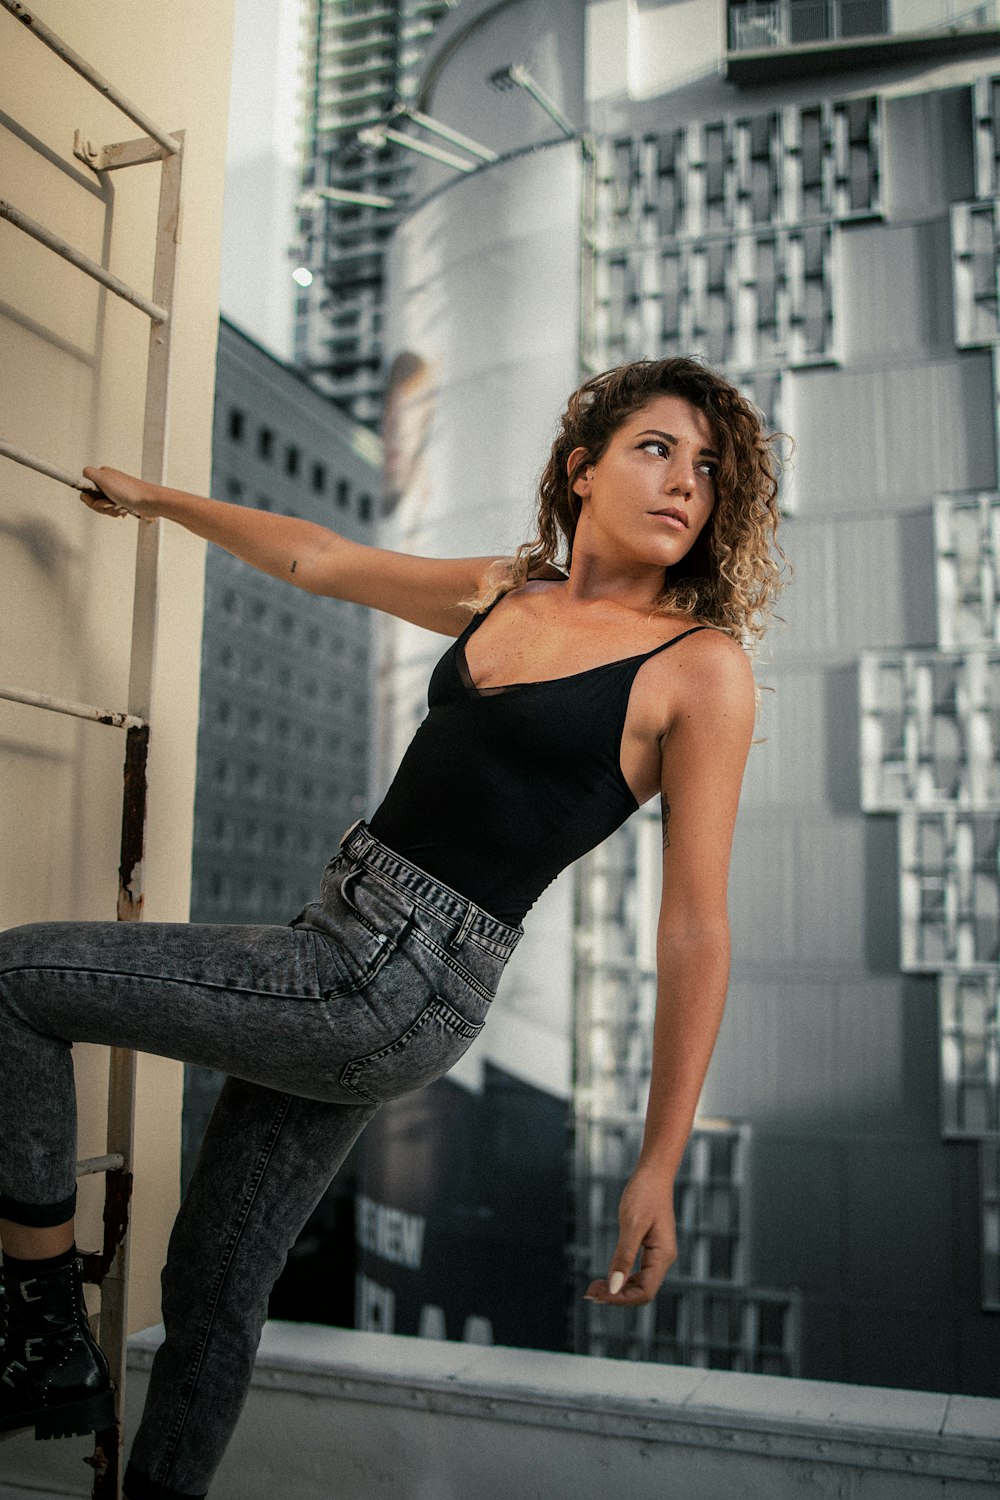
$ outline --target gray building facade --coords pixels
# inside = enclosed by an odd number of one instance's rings
[[[208,553],[195,821],[193,921],[286,921],[315,895],[319,875],[342,830],[366,808],[371,664],[369,612],[338,600],[315,598],[251,568],[216,547]],[[219,499],[317,522],[357,541],[371,540],[379,481],[380,444],[298,375],[224,320],[220,328],[213,454],[213,492]]]
[[[764,698],[737,830],[731,889],[734,960],[729,1004],[679,1191],[682,1257],[657,1303],[628,1318],[578,1302],[583,1283],[607,1264],[618,1194],[635,1156],[648,1070],[658,872],[648,812],[558,881],[535,912],[479,1051],[487,1065],[563,1101],[574,1130],[574,1206],[567,1275],[570,1342],[580,1350],[887,1385],[995,1395],[999,1388],[998,1030],[997,541],[998,494],[997,130],[1000,30],[991,6],[960,14],[941,0],[906,6],[786,3],[539,4],[465,0],[438,29],[423,71],[418,105],[499,152],[470,173],[427,164],[392,244],[390,346],[421,371],[419,456],[391,534],[413,550],[500,551],[528,532],[531,482],[546,456],[545,432],[579,373],[636,357],[698,351],[739,381],[795,446],[782,491],[794,578],[758,670]],[[384,779],[410,730],[439,642],[400,626],[385,647],[392,665],[380,742]],[[515,65],[525,66],[537,92],[488,88]],[[580,130],[574,139],[537,101],[538,91]],[[450,1086],[485,1092],[472,1064]],[[486,434],[469,465],[467,433]]]
[[[217,547],[207,555],[192,879],[191,920],[226,923],[286,923],[317,894],[320,874],[345,828],[367,807],[372,666],[370,614],[360,606],[310,595],[255,570]],[[225,320],[220,324],[213,445],[213,494],[221,500],[318,522],[356,541],[371,540],[380,481],[380,443],[368,430],[354,423],[296,372]],[[185,1099],[185,1159],[188,1171],[218,1084],[204,1069],[188,1069]]]

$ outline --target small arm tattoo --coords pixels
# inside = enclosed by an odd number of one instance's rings
[[[668,826],[670,813],[670,808],[666,798],[661,796],[661,813],[662,835],[662,843],[664,849],[669,846]]]

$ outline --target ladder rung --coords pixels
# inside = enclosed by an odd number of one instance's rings
[[[124,1156],[119,1153],[114,1153],[80,1160],[77,1164],[76,1171],[78,1177],[121,1170],[125,1164]]]
[[[150,300],[41,224],[19,210],[7,200],[0,198],[0,216],[102,285],[118,297],[139,309],[155,324],[165,323],[168,318],[168,310]]]
[[[146,721],[139,717],[126,712],[114,711],[96,706],[34,692],[7,685],[0,685],[0,699],[16,702],[104,724],[128,729],[145,727]]]
[[[9,443],[6,439],[0,438],[0,455],[53,479],[68,487],[88,493],[97,493],[96,489],[89,482],[66,471],[49,461]]]

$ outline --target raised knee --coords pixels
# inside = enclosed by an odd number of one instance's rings
[[[46,952],[51,942],[49,935],[53,923],[31,923],[0,931],[0,976],[22,969],[44,965]]]

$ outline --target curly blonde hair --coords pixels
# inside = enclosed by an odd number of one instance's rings
[[[519,546],[513,559],[496,569],[488,588],[470,604],[477,611],[552,566],[569,568],[581,502],[573,487],[585,467],[598,461],[621,424],[658,396],[678,396],[703,413],[711,424],[719,457],[715,479],[716,498],[711,517],[688,554],[667,572],[653,612],[689,617],[721,629],[748,646],[762,636],[783,583],[784,554],[776,539],[779,461],[775,434],[767,432],[760,412],[728,380],[694,357],[630,362],[586,380],[570,398],[540,482],[536,538]],[[569,471],[569,458],[577,448],[585,455]]]

